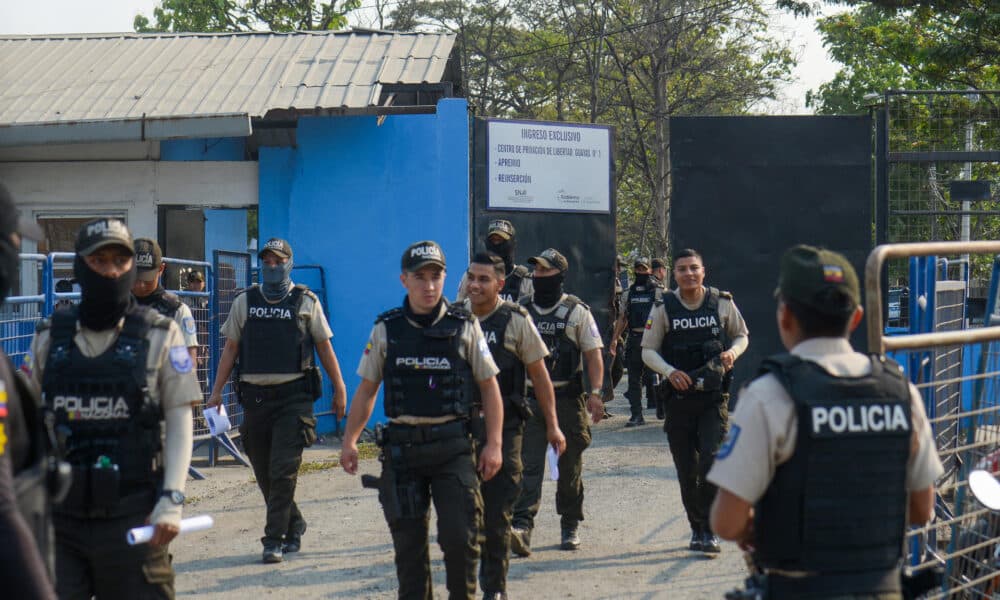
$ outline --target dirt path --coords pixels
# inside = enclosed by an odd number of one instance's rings
[[[542,509],[534,532],[532,557],[512,559],[507,592],[512,599],[574,598],[587,599],[721,598],[724,592],[740,585],[747,572],[737,547],[724,543],[722,555],[711,559],[687,551],[689,531],[681,506],[678,485],[660,422],[647,413],[647,426],[625,429],[628,411],[620,389],[616,400],[608,406],[615,417],[593,428],[594,444],[584,453],[585,519],[580,530],[583,546],[574,553],[559,550],[559,521],[554,509],[554,482],[545,481]],[[211,514],[216,520],[215,529],[178,538],[171,546],[177,575],[177,597],[220,598],[259,598],[301,600],[314,598],[393,599],[396,587],[391,540],[374,491],[361,488],[359,478],[346,475],[336,464],[339,445],[334,441],[308,450],[306,460],[310,465],[299,480],[297,500],[310,525],[301,551],[277,565],[260,564],[260,542],[264,518],[263,502],[249,470],[226,460],[221,467],[206,470],[208,480],[189,482],[186,515]],[[432,558],[435,598],[447,598],[441,554],[432,535]],[[375,459],[362,462],[361,472],[377,473],[379,465]]]

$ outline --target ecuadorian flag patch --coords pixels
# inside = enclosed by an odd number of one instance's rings
[[[844,283],[844,271],[839,265],[823,265],[824,277],[824,281],[832,283]]]

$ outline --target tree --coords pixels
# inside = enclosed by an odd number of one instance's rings
[[[360,7],[360,0],[346,0],[327,2],[317,2],[310,0],[161,0],[160,6],[153,9],[154,24],[144,15],[140,14],[135,17],[133,27],[139,33],[160,32],[217,32],[268,31],[283,32],[299,30],[337,30],[347,26],[347,13]]]

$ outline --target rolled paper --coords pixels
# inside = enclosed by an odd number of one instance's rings
[[[558,459],[558,455],[555,450],[554,446],[550,445],[547,448],[547,456],[550,474],[550,480],[555,481],[559,480]]]
[[[214,519],[208,515],[200,515],[194,517],[181,519],[179,535],[204,530],[211,528],[214,524]],[[147,543],[152,539],[154,532],[154,525],[148,525],[130,529],[127,533],[127,544],[132,545]]]
[[[224,405],[219,405],[219,408],[207,408],[203,410],[204,417],[209,427],[211,436],[218,436],[231,430],[231,423],[227,415],[226,410]]]

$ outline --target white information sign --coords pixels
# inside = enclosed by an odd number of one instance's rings
[[[552,211],[595,213],[609,213],[611,208],[610,128],[604,126],[516,121],[489,121],[488,126],[488,188],[487,207],[491,209]]]

